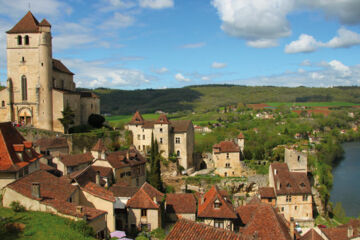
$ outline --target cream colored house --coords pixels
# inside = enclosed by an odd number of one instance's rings
[[[76,88],[73,79],[74,74],[59,60],[52,58],[52,45],[51,26],[45,18],[39,23],[30,11],[12,28],[6,32],[7,40],[7,87],[0,91],[0,121],[4,122],[10,121],[47,130],[63,132],[64,128],[58,119],[63,117],[61,112],[68,104],[75,113],[75,121],[74,125],[79,125],[87,122],[89,115],[93,113],[100,114],[100,100],[96,95],[90,92],[76,92]]]
[[[291,172],[288,167],[286,163],[272,163],[269,168],[269,186],[274,188],[275,195],[276,199],[276,205],[287,220],[290,221],[290,218],[294,218],[296,222],[301,223],[308,225],[311,225],[313,221],[313,203],[312,199],[311,186],[308,178],[306,173],[300,172]]]
[[[42,159],[42,155],[36,152],[33,147],[33,143],[25,140],[21,134],[14,128],[10,122],[5,123],[0,123],[0,190],[8,184],[29,174],[39,169],[40,161]]]
[[[156,121],[144,120],[140,113],[136,111],[131,121],[127,124],[127,129],[132,132],[133,138],[133,145],[145,156],[151,145],[151,140],[152,134],[159,144],[159,150],[164,158],[168,158],[170,154],[176,155],[180,165],[186,169],[193,167],[194,163],[193,161],[194,143],[194,128],[192,122],[189,120],[175,120],[169,121],[165,115],[162,113]]]
[[[235,142],[231,141],[223,141],[218,144],[215,144],[213,147],[212,157],[215,167],[215,173],[220,175],[221,176],[225,177],[230,176],[241,176],[243,168],[242,165],[241,161],[240,148]]]

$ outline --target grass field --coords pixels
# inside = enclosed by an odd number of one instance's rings
[[[23,232],[15,231],[8,232],[4,233],[0,230],[0,240],[11,240],[15,239],[22,240],[64,240],[96,240],[90,237],[85,237],[80,233],[71,228],[67,223],[66,225],[67,219],[48,213],[27,211],[23,212],[15,212],[10,209],[0,207],[0,216],[6,218],[11,218],[14,222],[21,223],[25,224],[25,228]]]
[[[119,124],[124,124],[129,123],[133,115],[115,115],[117,116],[112,116],[104,118],[111,124],[116,124],[121,123]],[[159,116],[159,114],[142,114],[143,118],[147,120],[153,120],[158,118]]]
[[[358,104],[347,102],[270,102],[265,104],[269,104],[267,105],[274,107],[278,107],[283,105],[288,106],[296,106],[315,107],[346,107],[358,105]]]

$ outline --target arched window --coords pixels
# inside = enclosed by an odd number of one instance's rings
[[[4,107],[5,107],[5,101],[2,101],[1,106]]]
[[[18,35],[17,38],[18,45],[22,45],[22,39],[21,35]]]
[[[178,149],[177,154],[178,158],[180,155],[180,151]]]
[[[22,100],[27,100],[27,80],[25,75],[24,74],[21,78],[21,82],[22,94]]]
[[[25,45],[29,45],[29,37],[27,34],[24,39],[25,43]]]

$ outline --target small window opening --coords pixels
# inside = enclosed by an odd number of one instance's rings
[[[19,35],[18,34],[17,41],[18,45],[22,45],[22,37]]]
[[[27,34],[24,39],[25,39],[25,45],[29,45],[29,36]]]

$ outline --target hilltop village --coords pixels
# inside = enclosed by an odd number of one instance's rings
[[[187,115],[180,113],[167,114],[161,111],[150,117],[137,111],[125,122],[118,124],[100,115],[100,99],[92,92],[77,92],[72,73],[60,60],[52,59],[51,24],[45,19],[40,22],[29,11],[13,28],[7,31],[8,75],[7,87],[0,91],[0,192],[2,209],[11,209],[15,212],[34,211],[49,213],[77,222],[82,222],[90,229],[88,235],[98,239],[108,239],[116,233],[124,234],[117,239],[190,239],[315,240],[360,239],[360,220],[335,218],[331,220],[330,215],[337,213],[329,202],[331,163],[340,157],[338,150],[339,142],[360,139],[359,129],[359,106],[315,108],[298,105],[273,107],[265,104],[248,104],[228,105],[212,111],[213,118],[208,120],[200,119],[205,114],[193,112]],[[4,229],[12,226],[20,234],[23,229],[12,222],[7,224]],[[81,132],[85,127],[86,123],[93,126],[90,130]]]

